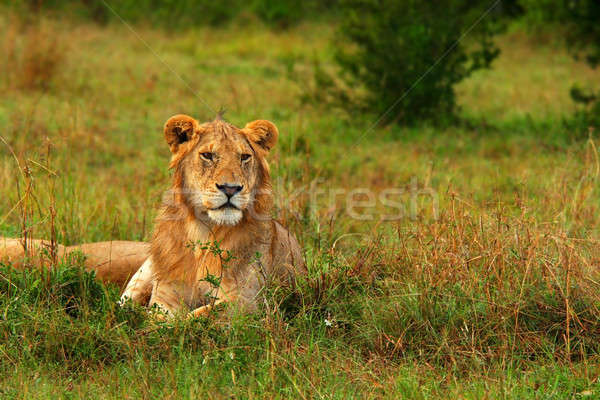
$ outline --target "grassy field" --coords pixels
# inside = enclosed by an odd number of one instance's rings
[[[371,128],[376,116],[349,116],[298,100],[311,87],[311,73],[316,57],[329,69],[331,62],[327,43],[334,30],[325,24],[304,24],[282,33],[239,21],[226,29],[200,28],[178,32],[115,24],[104,27],[54,18],[24,21],[5,11],[0,14],[1,45],[0,90],[0,193],[0,235],[48,237],[54,225],[59,241],[65,244],[114,239],[147,240],[162,192],[168,186],[168,152],[160,127],[171,114],[186,113],[205,121],[213,118],[217,108],[226,107],[228,120],[238,126],[257,118],[271,119],[280,129],[280,141],[270,159],[277,198],[277,218],[291,228],[302,244],[311,274],[296,289],[269,288],[261,312],[244,316],[231,306],[205,319],[164,324],[147,318],[144,309],[117,308],[118,290],[104,287],[74,267],[78,260],[67,260],[50,276],[34,272],[19,274],[4,265],[0,270],[0,398],[459,398],[463,399],[600,398],[600,332],[599,161],[597,133],[566,128],[562,120],[575,111],[568,92],[574,81],[600,84],[600,73],[574,61],[553,38],[513,29],[499,39],[502,53],[491,71],[480,71],[458,88],[463,123],[455,127]],[[380,197],[392,188],[392,207]],[[380,217],[390,214],[401,217],[389,221]]]

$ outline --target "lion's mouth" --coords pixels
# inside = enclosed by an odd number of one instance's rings
[[[212,211],[217,210],[232,209],[239,210],[239,208],[229,201],[228,201],[215,208],[211,209]]]
[[[208,210],[207,214],[214,222],[220,225],[236,225],[242,218],[242,212],[239,207],[229,202],[226,202],[220,206]]]

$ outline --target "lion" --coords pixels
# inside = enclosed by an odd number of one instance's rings
[[[101,280],[121,285],[128,282],[121,296],[121,305],[130,300],[143,305],[156,306],[170,316],[189,311],[188,316],[206,315],[215,305],[224,302],[235,302],[245,309],[254,310],[261,291],[268,282],[290,283],[297,275],[307,273],[300,246],[295,237],[271,216],[273,198],[267,155],[277,142],[278,130],[272,122],[258,119],[240,129],[226,122],[219,115],[214,121],[201,124],[191,116],[175,115],[164,124],[164,136],[172,154],[169,168],[173,170],[172,184],[157,215],[150,244],[139,242],[114,242],[94,243],[70,247],[59,246],[57,253],[61,256],[77,249],[87,256],[85,263],[87,269],[95,270]],[[4,239],[4,247],[0,246],[0,259],[16,260],[24,254],[19,239]],[[32,247],[48,245],[36,240]]]
[[[240,129],[218,117],[214,121],[201,124],[191,116],[175,115],[164,124],[164,136],[172,154],[169,166],[173,171],[172,183],[156,218],[150,246],[150,256],[129,282],[122,296],[122,301],[144,302],[150,281],[152,285],[149,305],[158,307],[169,315],[192,310],[190,316],[206,315],[217,303],[236,302],[245,309],[256,309],[258,296],[267,281],[274,280],[285,283],[306,272],[301,250],[296,238],[271,216],[272,192],[267,155],[277,142],[278,130],[272,122],[258,119]]]
[[[256,308],[259,293],[267,281],[273,279],[285,282],[306,271],[300,246],[294,236],[270,216],[272,205],[272,193],[267,155],[277,142],[278,130],[271,121],[257,120],[240,129],[218,117],[213,121],[202,124],[188,115],[176,115],[167,120],[164,127],[164,136],[172,154],[169,167],[173,170],[172,185],[158,213],[150,246],[150,256],[129,282],[122,296],[123,302],[128,299],[141,303],[147,294],[148,282],[153,282],[149,305],[158,307],[169,315],[192,309],[191,315],[204,315],[217,304],[226,301],[235,301],[246,309]]]

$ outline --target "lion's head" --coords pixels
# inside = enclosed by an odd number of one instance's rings
[[[270,197],[270,188],[269,169],[265,157],[269,151],[276,143],[278,136],[278,130],[274,124],[265,120],[259,120],[248,123],[242,130],[218,118],[214,121],[202,124],[188,115],[175,115],[167,121],[164,128],[165,137],[172,153],[171,168],[175,169],[174,182],[175,189],[179,190],[183,201],[193,208],[196,216],[207,216],[209,221],[218,225],[237,225],[245,215],[259,215],[265,211]]]

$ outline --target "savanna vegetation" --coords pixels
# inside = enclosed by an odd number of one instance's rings
[[[270,156],[276,199],[276,216],[296,234],[304,250],[310,275],[291,288],[268,287],[259,313],[243,314],[233,306],[221,307],[207,318],[159,322],[139,306],[118,307],[119,289],[101,284],[80,268],[80,256],[61,260],[53,271],[14,271],[10,265],[0,265],[0,393],[2,398],[445,398],[556,399],[600,398],[600,215],[598,134],[593,123],[593,99],[582,105],[570,98],[575,84],[593,93],[600,91],[600,71],[584,57],[574,57],[571,38],[545,16],[526,11],[540,2],[521,2],[515,14],[526,14],[493,33],[493,47],[500,51],[487,68],[473,70],[451,84],[452,107],[443,108],[452,117],[402,124],[403,118],[391,118],[391,124],[373,124],[386,109],[340,107],[339,92],[325,92],[323,73],[350,99],[369,98],[369,88],[351,86],[340,75],[338,11],[320,8],[318,2],[299,2],[305,9],[269,7],[270,1],[251,2],[253,9],[217,9],[212,13],[236,13],[194,25],[189,13],[172,6],[179,14],[150,13],[143,19],[127,1],[118,3],[122,21],[101,2],[90,1],[76,7],[57,0],[53,2],[18,2],[0,7],[0,139],[0,236],[54,237],[64,244],[116,239],[149,240],[154,215],[169,180],[169,151],[162,136],[162,125],[172,114],[185,113],[209,121],[220,107],[227,108],[226,119],[237,125],[262,117],[278,125],[281,139]],[[478,48],[466,35],[464,52]],[[135,2],[143,12],[153,2]],[[304,13],[315,18],[291,18]]]

